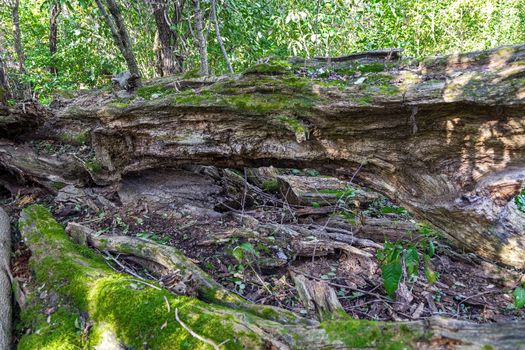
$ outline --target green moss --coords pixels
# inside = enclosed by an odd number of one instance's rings
[[[279,184],[278,180],[274,179],[270,179],[272,180],[265,180],[262,185],[264,190],[272,192],[278,191],[280,187]]]
[[[275,75],[290,74],[292,71],[292,66],[289,62],[285,61],[277,60],[270,60],[269,62],[265,63],[258,64],[249,68],[243,72],[243,75],[249,75],[253,74],[260,75]]]
[[[422,335],[416,334],[405,326],[401,325],[379,323],[374,321],[347,319],[346,320],[330,321],[324,321],[321,325],[326,331],[330,339],[337,339],[342,341],[348,348],[373,348],[381,350],[391,350],[412,349],[411,343],[416,340],[422,337]]]
[[[85,165],[88,170],[94,173],[98,173],[102,171],[103,170],[103,166],[96,158],[92,158],[92,159],[85,161]]]
[[[361,64],[356,67],[357,70],[363,73],[370,73],[383,72],[385,69],[385,63],[374,62],[373,63],[365,64]]]
[[[200,77],[199,70],[198,68],[187,71],[182,77],[184,79],[192,79]]]
[[[54,182],[51,182],[50,186],[54,189],[58,191],[59,190],[60,190],[66,186],[68,185],[62,182],[58,182],[52,181]]]
[[[60,138],[63,142],[68,143],[81,145],[85,144],[88,140],[89,136],[89,132],[87,131],[82,131],[77,133],[69,132],[60,134]]]
[[[178,309],[180,318],[192,329],[202,335],[219,343],[226,341],[225,349],[240,349],[246,347],[257,347],[261,345],[259,338],[246,330],[241,334],[234,327],[237,321],[222,308],[204,303],[196,299],[184,296],[175,296],[166,290],[150,288],[125,275],[113,271],[105,264],[104,259],[94,253],[90,249],[79,246],[71,242],[65,234],[63,228],[52,217],[48,210],[41,206],[35,205],[24,209],[19,226],[38,260],[32,262],[32,267],[35,272],[35,285],[43,287],[30,295],[31,300],[36,300],[32,307],[24,309],[21,316],[23,321],[19,328],[31,328],[31,332],[23,335],[20,344],[22,349],[68,349],[91,348],[100,337],[100,330],[81,334],[82,327],[78,327],[80,315],[89,315],[91,323],[98,327],[107,327],[128,347],[140,349],[146,342],[151,349],[202,349],[207,348],[202,342],[185,331],[174,319],[173,310]],[[48,326],[42,311],[46,308],[39,300],[44,287],[58,294],[60,308],[51,315],[51,320],[57,320]],[[170,313],[165,302],[169,303]]]
[[[322,189],[318,190],[319,193],[324,194],[328,194],[336,196],[336,198],[340,199],[341,198],[350,198],[354,196],[355,194],[355,189],[351,187],[349,187],[345,189]]]
[[[108,105],[113,107],[120,108],[125,108],[129,106],[129,103],[124,102],[120,101],[115,101],[108,104]]]
[[[393,77],[389,75],[385,74],[373,74],[368,76],[363,83],[362,87],[366,92],[371,93],[381,93],[387,95],[396,95],[401,93],[401,90],[395,85],[391,81]]]
[[[163,85],[150,85],[148,86],[143,86],[137,89],[136,94],[136,95],[141,97],[147,100],[151,100],[152,98],[156,98],[161,97],[165,95],[171,91],[171,89]]]
[[[298,120],[294,117],[283,115],[277,117],[278,121],[283,124],[289,130],[295,133],[295,135],[297,142],[301,142],[307,140],[309,137],[309,130]]]

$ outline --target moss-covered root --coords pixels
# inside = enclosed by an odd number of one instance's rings
[[[73,243],[67,236],[62,226],[58,224],[45,207],[34,205],[23,210],[19,223],[21,233],[32,251],[31,264],[35,277],[17,328],[21,338],[17,348],[39,350],[111,348],[126,347],[134,349],[211,349],[210,345],[193,335],[174,318],[177,309],[180,321],[193,332],[216,344],[222,349],[344,349],[359,348],[400,349],[419,348],[430,345],[422,335],[429,325],[424,323],[384,323],[346,319],[334,321],[327,321],[315,326],[299,324],[284,324],[256,316],[252,313],[203,302],[195,298],[174,295],[152,283],[146,283],[114,271],[107,266],[103,258],[87,248]],[[454,323],[453,339],[463,336]],[[464,336],[473,335],[471,323]],[[463,344],[455,340],[449,344]]]
[[[192,262],[174,247],[161,245],[148,240],[125,236],[98,236],[90,234],[86,229],[82,231],[90,236],[85,240],[96,249],[130,255],[138,258],[150,266],[151,261],[161,266],[167,271],[180,271],[182,281],[190,278],[197,289],[199,298],[207,302],[249,312],[257,316],[282,323],[301,323],[307,325],[312,325],[317,323],[299,316],[294,313],[271,306],[253,304],[235,294],[230,292],[218,283],[209,275]],[[78,225],[71,222],[65,230],[74,233]]]

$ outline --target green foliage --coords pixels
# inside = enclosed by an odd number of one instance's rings
[[[419,277],[420,255],[424,255],[424,271],[425,277],[430,284],[434,284],[439,279],[439,274],[432,270],[429,262],[435,253],[434,236],[430,235],[426,235],[415,243],[410,243],[405,246],[402,241],[394,242],[385,242],[383,248],[377,252],[377,258],[381,266],[381,274],[385,290],[391,298],[395,298],[399,283],[405,271],[409,281],[413,281]]]
[[[272,180],[267,180],[263,182],[262,186],[265,191],[274,192],[278,191],[280,187],[278,180],[274,179],[270,179]]]
[[[520,211],[525,212],[525,188],[523,189],[522,189],[520,193],[514,197],[514,200],[517,207]]]
[[[524,307],[525,305],[525,290],[523,287],[519,286],[520,287],[516,287],[513,293],[514,299],[514,304],[517,309],[520,309]]]
[[[406,56],[419,58],[431,55],[482,49],[525,41],[525,0],[401,0],[397,1],[383,0],[366,1],[356,0],[267,0],[263,2],[238,0],[232,0],[218,6],[219,25],[226,49],[236,71],[248,74],[289,74],[292,68],[285,60],[292,55],[307,57],[322,56],[336,56],[360,51],[392,47],[404,48]],[[58,51],[52,58],[47,44],[49,35],[49,0],[20,0],[21,29],[28,76],[20,77],[14,68],[9,72],[13,81],[30,83],[42,102],[49,103],[55,91],[108,86],[111,75],[126,70],[122,56],[114,43],[110,32],[93,0],[61,0],[63,10],[58,19]],[[146,79],[155,76],[154,43],[156,29],[150,3],[142,1],[119,0],[126,26],[132,40],[133,49],[142,74]],[[176,51],[185,57],[184,78],[195,77],[199,62],[198,52],[190,24],[193,18],[192,8],[187,3],[180,14],[184,19],[171,25],[177,34]],[[206,28],[210,28],[207,36],[209,61],[214,73],[220,74],[228,71],[215,36],[213,25],[209,26],[210,2],[202,2]],[[9,57],[15,57],[10,12],[6,5],[0,8],[0,19]],[[360,64],[338,74],[382,72],[388,69],[382,63]],[[366,81],[362,84],[365,91],[376,90],[387,95],[400,93],[380,81]],[[276,58],[252,67],[260,58],[271,57]],[[48,68],[53,61],[58,73],[53,75]],[[362,104],[371,103],[363,99]]]

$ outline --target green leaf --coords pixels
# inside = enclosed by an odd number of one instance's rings
[[[232,252],[233,257],[239,262],[242,262],[244,258],[244,251],[238,247],[236,247]]]
[[[427,252],[428,250],[428,255],[431,259],[434,256],[435,252],[435,246],[433,241],[431,240],[429,241],[428,242],[428,247]]]
[[[425,257],[425,276],[427,280],[430,284],[434,284],[438,279],[439,278],[439,274],[431,269],[430,265],[429,264],[430,257],[427,255]]]
[[[399,259],[385,264],[381,267],[382,273],[382,277],[385,290],[390,297],[394,299],[401,278],[402,272],[402,267]]]
[[[419,257],[418,252],[415,246],[411,246],[405,251],[404,258],[405,263],[409,277],[410,277],[414,276],[418,274],[419,261]]]
[[[520,309],[524,307],[525,305],[525,289],[521,287],[516,287],[513,293],[514,299],[514,304],[517,309]]]

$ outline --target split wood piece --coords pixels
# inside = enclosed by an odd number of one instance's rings
[[[327,239],[336,240],[334,241],[342,242],[361,247],[367,247],[379,249],[383,249],[382,245],[381,245],[369,239],[356,237],[352,231],[331,227],[326,227],[318,225],[310,225],[308,228],[295,225],[291,226],[300,233],[307,235],[312,235],[320,238]]]
[[[19,137],[23,134],[34,132],[39,126],[43,124],[45,120],[51,116],[51,112],[37,102],[37,101],[30,100],[32,101],[27,101],[21,102],[11,108],[0,107],[0,138],[7,137],[12,137],[14,136]]]
[[[310,312],[315,313],[320,321],[332,319],[337,319],[346,314],[333,288],[323,281],[310,280],[302,275],[290,272],[300,298],[302,300],[303,304]]]
[[[341,349],[364,348],[376,349],[395,348],[420,349],[480,349],[484,348],[509,349],[523,349],[523,334],[525,330],[525,323],[519,322],[500,324],[478,324],[435,318],[423,321],[405,322],[379,322],[349,319],[329,320],[311,325],[275,322],[242,310],[206,303],[191,297],[172,294],[152,284],[143,284],[122,273],[118,273],[109,268],[101,256],[73,243],[66,235],[62,226],[57,223],[47,209],[41,206],[29,206],[22,211],[19,223],[21,233],[32,252],[30,267],[34,270],[35,279],[29,299],[35,308],[22,309],[22,318],[32,316],[35,324],[22,335],[19,345],[31,343],[34,348],[55,348],[57,330],[62,331],[61,345],[77,349],[87,342],[95,344],[106,337],[99,335],[111,331],[117,342],[127,347],[142,348],[146,338],[149,347],[161,350],[203,347],[202,341],[192,336],[175,319],[173,311],[177,309],[178,319],[195,333],[228,349]],[[46,322],[48,309],[40,296],[55,295],[46,301],[61,300],[56,313],[51,313],[52,327]],[[78,332],[78,320],[83,320],[93,326],[82,332]],[[285,311],[275,307],[276,314]]]
[[[147,268],[162,275],[166,275],[176,272],[180,275],[181,281],[191,281],[200,299],[205,301],[246,311],[258,315],[267,315],[273,320],[279,322],[296,322],[310,324],[308,320],[299,318],[293,313],[283,310],[277,313],[273,312],[275,308],[271,306],[254,304],[227,290],[174,247],[162,245],[148,240],[134,237],[97,235],[94,231],[80,224],[71,222],[66,226],[66,231],[76,243],[90,246],[100,250],[135,257],[134,261],[142,263]]]
[[[31,181],[38,183],[47,188],[53,191],[57,186],[66,184],[83,185],[90,181],[90,176],[88,172],[81,161],[76,158],[69,155],[49,155],[37,154],[33,148],[28,144],[16,144],[10,141],[4,140],[0,140],[0,169],[4,168],[15,176],[20,183]]]
[[[339,215],[335,215],[325,219],[317,220],[318,226],[324,227],[325,225],[336,229],[341,229],[350,232],[356,237],[373,240],[372,241],[381,243],[386,240],[395,241],[408,238],[417,231],[417,225],[411,221],[395,220],[391,218],[374,218],[364,217],[355,224],[350,224],[347,219],[344,218]]]
[[[12,331],[12,301],[13,297],[12,292],[10,268],[11,246],[11,241],[10,222],[9,217],[3,208],[0,207],[0,316],[0,350],[10,350],[12,347],[11,341]]]
[[[314,205],[327,206],[332,206],[341,201],[349,206],[358,207],[367,204],[380,197],[378,193],[366,191],[362,190],[359,186],[351,184],[349,181],[344,181],[331,177],[321,177],[282,175],[277,177],[280,184],[280,192],[285,195],[290,204],[310,206]]]

